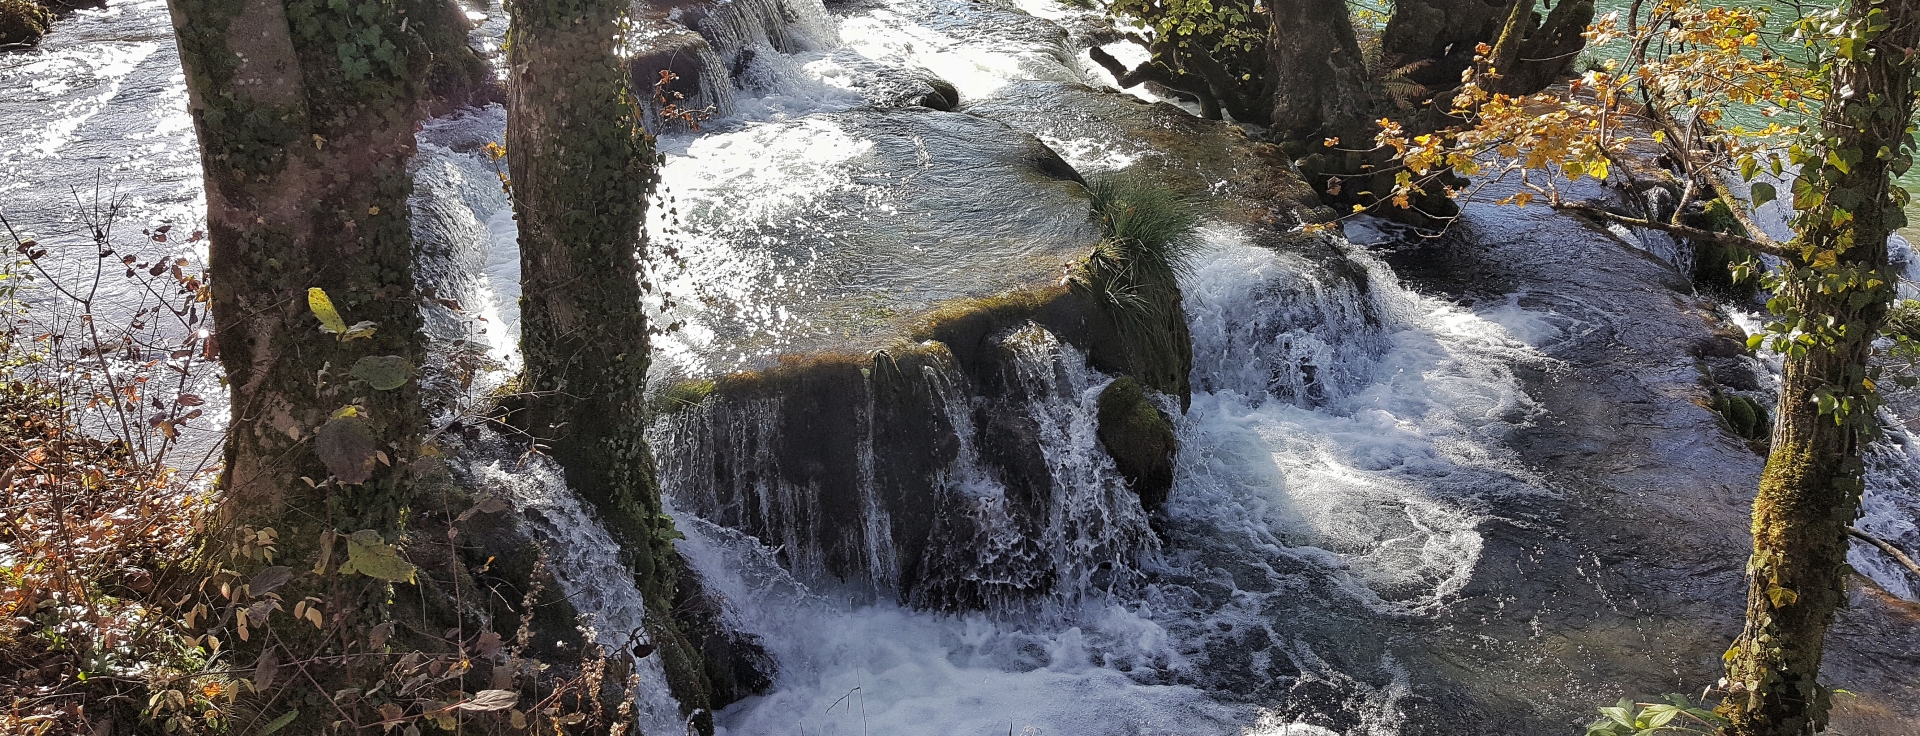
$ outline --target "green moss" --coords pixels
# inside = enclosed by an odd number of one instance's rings
[[[653,402],[653,413],[662,415],[675,413],[689,407],[695,406],[706,400],[714,391],[717,384],[714,380],[705,379],[678,382],[662,390]]]
[[[1173,466],[1178,447],[1177,436],[1169,417],[1152,404],[1139,382],[1124,376],[1113,381],[1101,394],[1098,401],[1097,435],[1119,470],[1125,476],[1147,510],[1155,510],[1166,501],[1173,483]]]
[[[1747,300],[1757,296],[1760,280],[1752,279],[1736,282],[1733,278],[1731,266],[1751,260],[1755,255],[1746,249],[1710,242],[1694,241],[1694,254],[1690,279],[1698,287],[1721,297],[1734,300]],[[1684,214],[1681,219],[1683,224],[1715,232],[1744,235],[1746,231],[1721,200],[1716,198],[1705,202],[1701,211]]]
[[[35,45],[47,32],[54,18],[53,13],[34,0],[0,0],[0,47],[17,44],[24,45]]]
[[[908,331],[913,339],[918,341],[931,340],[950,342],[947,338],[954,330],[966,328],[977,323],[1010,324],[1017,320],[1030,318],[1050,302],[1066,294],[1067,288],[1055,286],[1019,289],[992,296],[963,298],[944,302],[915,321]]]

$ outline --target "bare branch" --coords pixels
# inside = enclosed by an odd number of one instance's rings
[[[1893,558],[1914,575],[1920,576],[1920,564],[1889,542],[1855,527],[1850,527],[1846,530],[1850,535],[1867,542]]]
[[[1775,256],[1797,264],[1802,259],[1799,252],[1770,239],[1762,240],[1703,229],[1690,226],[1622,215],[1605,209],[1584,204],[1564,202],[1549,202],[1550,206],[1558,210],[1574,212],[1625,225],[1662,231],[1696,240],[1743,248]]]

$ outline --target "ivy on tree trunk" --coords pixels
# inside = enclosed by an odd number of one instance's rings
[[[663,659],[675,697],[710,732],[709,688],[698,651],[674,623],[671,610],[680,560],[671,542],[678,535],[662,507],[653,456],[644,438],[647,419],[645,384],[649,361],[648,323],[642,298],[645,206],[657,180],[652,140],[642,129],[618,46],[626,0],[519,0],[510,4],[508,158],[521,253],[521,323],[526,397],[514,421],[546,447],[564,469],[569,486],[594,505],[623,548],[648,607],[646,635]]]
[[[363,359],[411,372],[424,354],[415,289],[408,201],[413,185],[405,167],[415,148],[413,133],[436,95],[460,95],[483,84],[484,66],[465,44],[466,20],[445,0],[323,2],[319,0],[171,0],[170,5],[201,148],[208,207],[211,306],[234,411],[226,451],[224,516],[235,523],[278,526],[288,555],[311,550],[322,529],[372,529],[394,532],[407,505],[409,466],[417,454],[423,421],[415,381],[377,387],[353,374]],[[348,324],[370,323],[372,333],[350,339],[325,332],[308,296],[317,287]]]
[[[1841,31],[1827,59],[1833,95],[1823,113],[1817,141],[1793,152],[1800,173],[1793,186],[1798,246],[1808,259],[1789,263],[1781,277],[1783,320],[1794,323],[1796,336],[1789,339],[1772,450],[1754,503],[1745,628],[1727,654],[1727,696],[1721,707],[1733,736],[1797,736],[1825,729],[1831,691],[1817,682],[1826,633],[1846,595],[1848,530],[1858,514],[1863,484],[1862,446],[1878,428],[1869,357],[1894,295],[1899,272],[1889,264],[1887,237],[1904,223],[1904,196],[1891,179],[1910,164],[1915,64],[1911,52],[1920,39],[1920,0],[1853,0],[1840,15]]]

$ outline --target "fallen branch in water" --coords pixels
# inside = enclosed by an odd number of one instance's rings
[[[1584,204],[1563,202],[1554,202],[1549,204],[1554,209],[1573,212],[1629,226],[1658,230],[1687,238],[1743,248],[1772,255],[1794,263],[1800,262],[1802,255],[1799,251],[1769,239],[1764,240],[1713,231],[1680,224],[1623,215],[1602,208]]]
[[[1895,559],[1914,575],[1920,576],[1920,564],[1889,542],[1872,535],[1855,527],[1849,527],[1847,532],[1851,535],[1869,543]]]

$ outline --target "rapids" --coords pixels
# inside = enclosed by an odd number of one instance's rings
[[[1096,397],[1111,379],[1038,324],[1006,334],[1051,490],[1038,533],[1006,518],[1010,485],[980,460],[979,397],[959,373],[933,366],[912,377],[954,436],[952,458],[920,480],[964,502],[972,526],[928,540],[945,578],[1017,588],[1044,577],[1050,594],[982,598],[986,609],[947,614],[899,597],[903,585],[880,457],[891,440],[854,395],[842,439],[853,448],[845,489],[779,483],[768,456],[712,448],[778,441],[772,409],[664,416],[653,435],[684,556],[726,601],[726,622],[761,639],[778,666],[772,689],[716,713],[720,734],[1248,734],[1266,736],[1571,733],[1623,693],[1697,692],[1712,681],[1738,616],[1747,503],[1762,462],[1696,401],[1706,361],[1745,364],[1757,397],[1771,389],[1769,366],[1725,352],[1724,324],[1754,317],[1698,296],[1641,238],[1542,213],[1475,204],[1450,237],[1432,242],[1365,220],[1337,239],[1276,235],[1229,180],[1251,165],[1225,154],[1230,127],[1198,123],[1146,91],[1115,94],[1083,48],[1113,42],[1112,25],[1095,13],[1042,0],[733,0],[667,12],[653,41],[694,55],[682,71],[690,106],[713,108],[701,129],[662,130],[662,192],[651,213],[653,307],[675,330],[656,340],[659,385],[778,365],[782,357],[821,351],[865,352],[903,339],[902,321],[943,301],[1049,281],[1097,239],[1077,179],[1133,169],[1216,198],[1182,291],[1194,348],[1192,407],[1175,413],[1181,448],[1169,504],[1150,519],[1128,495],[1091,431]],[[131,222],[195,221],[202,209],[194,140],[163,1],[126,0],[64,19],[40,49],[0,55],[0,199],[8,216],[57,246],[81,242],[69,204],[99,181],[127,197]],[[500,139],[505,111],[491,106],[434,119],[419,133],[414,214],[422,282],[464,308],[427,307],[439,368],[427,378],[443,422],[514,365],[518,262],[512,213],[483,145]],[[1828,660],[1834,682],[1864,695],[1841,716],[1884,711],[1895,729],[1920,724],[1920,638],[1912,627],[1919,582],[1859,544],[1850,559],[1868,578],[1838,626]],[[603,641],[618,641],[639,626],[611,541],[552,468],[505,466],[503,450],[463,459],[473,481],[504,489],[555,554],[558,575]],[[1920,446],[1906,428],[1920,407],[1897,397],[1886,419],[1897,430],[1873,448],[1865,527],[1911,550],[1920,547]],[[657,687],[641,703],[646,734],[674,733],[679,719]],[[854,531],[845,539],[777,523],[808,507]],[[501,14],[493,7],[476,39],[497,49]],[[821,511],[825,491],[846,502]]]

